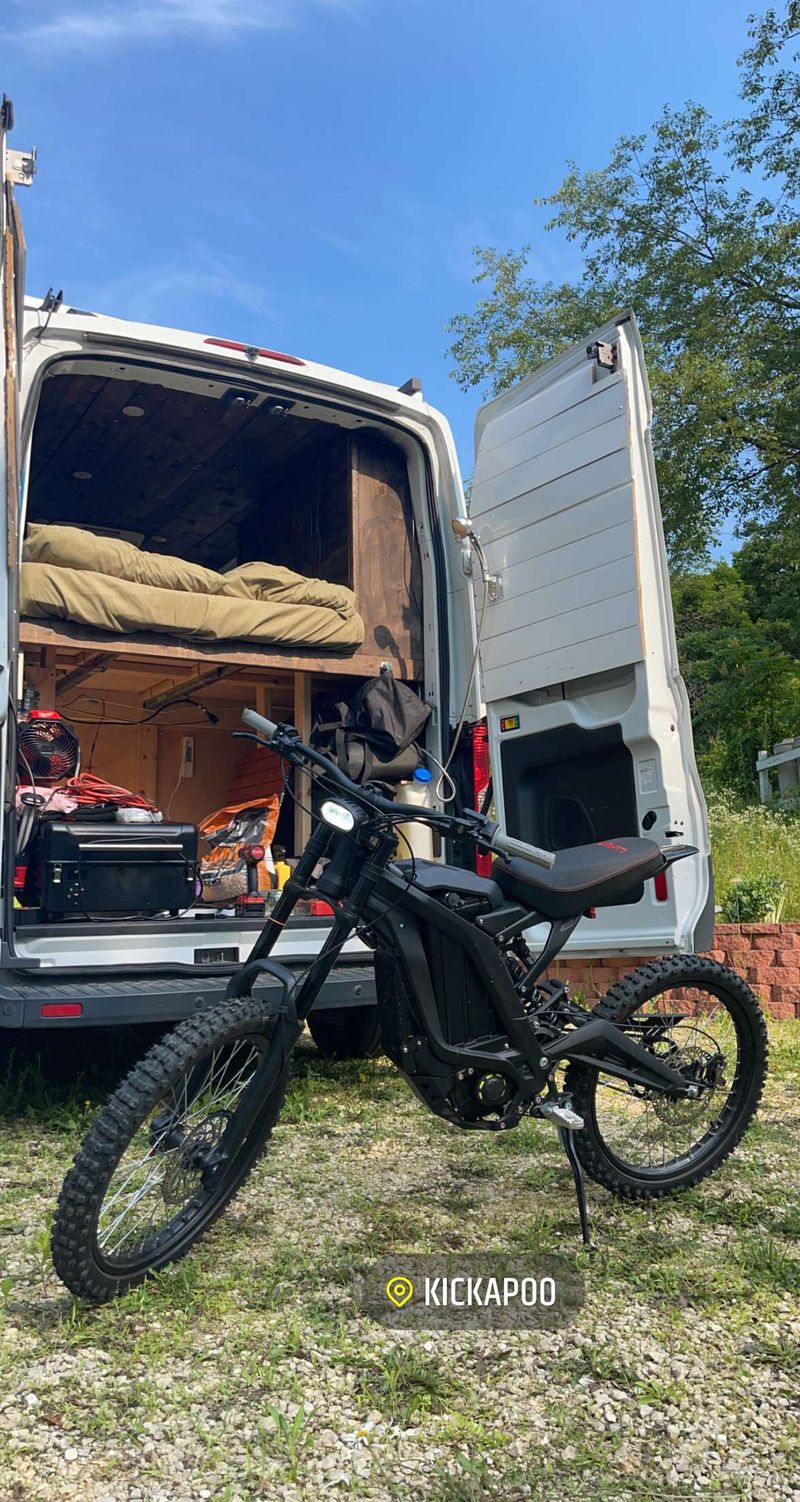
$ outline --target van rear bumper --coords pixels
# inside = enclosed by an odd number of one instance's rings
[[[144,976],[131,973],[112,979],[84,979],[80,976],[62,977],[4,970],[0,988],[0,1029],[31,1029],[175,1022],[196,1013],[222,999],[229,979],[229,973],[191,977],[153,974]],[[315,1010],[364,1006],[376,1003],[374,970],[371,963],[342,965],[331,973],[315,1005]],[[68,1007],[68,1013],[53,1013],[52,1008]],[[280,988],[273,982],[276,995]]]

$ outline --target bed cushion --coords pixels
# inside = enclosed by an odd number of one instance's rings
[[[20,579],[20,613],[32,619],[71,621],[108,632],[135,635],[148,630],[190,640],[312,645],[340,651],[356,650],[364,640],[364,624],[357,612],[344,619],[339,612],[319,605],[289,603],[277,599],[260,600],[220,594],[200,594],[173,588],[163,588],[73,567],[30,561],[22,564]]]
[[[202,566],[175,557],[147,552],[122,539],[98,535],[76,527],[45,524],[31,524],[24,539],[22,555],[23,562],[55,565],[61,568],[92,572],[140,584],[196,594],[211,595],[223,592],[224,576]]]
[[[122,539],[103,536],[72,526],[33,523],[29,526],[23,545],[23,562],[54,565],[60,568],[92,572],[142,585],[206,596],[227,596],[248,600],[281,602],[303,606],[319,606],[335,611],[345,620],[356,615],[355,595],[346,586],[304,576],[282,566],[264,561],[245,563],[223,574],[180,558],[145,551]]]

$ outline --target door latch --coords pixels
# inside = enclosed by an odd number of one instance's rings
[[[35,148],[29,151],[6,149],[6,174],[9,181],[13,184],[19,186],[31,186],[37,169],[36,162],[37,153]]]
[[[587,347],[587,358],[594,361],[600,368],[614,372],[617,368],[618,360],[618,344],[614,342],[598,341]]]

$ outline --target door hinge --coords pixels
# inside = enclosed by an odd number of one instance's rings
[[[6,176],[11,183],[18,186],[31,186],[37,169],[36,162],[37,153],[35,148],[29,151],[6,149]]]
[[[492,574],[485,574],[485,580],[488,601],[493,603],[503,598],[502,579],[500,575]],[[463,574],[470,579],[475,579],[475,572],[472,548],[469,541],[465,539],[461,551],[461,565]]]
[[[600,368],[612,371],[616,371],[618,360],[618,346],[617,342],[597,341],[587,347],[587,358],[594,361]]]

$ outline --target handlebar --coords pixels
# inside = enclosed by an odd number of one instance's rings
[[[490,848],[509,858],[517,857],[550,868],[555,864],[556,858],[555,854],[546,850],[529,844],[508,835],[498,827],[490,841]]]
[[[490,820],[471,810],[462,818],[423,808],[418,805],[407,805],[387,799],[375,791],[355,783],[326,756],[303,743],[294,729],[287,735],[286,729],[249,708],[242,712],[242,720],[269,744],[278,739],[278,752],[296,766],[308,761],[320,768],[328,779],[357,801],[372,807],[397,821],[399,816],[426,822],[443,832],[465,836],[505,857],[516,857],[550,869],[557,859],[553,853],[509,836]]]
[[[263,716],[251,709],[247,708],[242,711],[242,721],[261,734],[267,742],[271,742],[278,729],[278,724]]]

